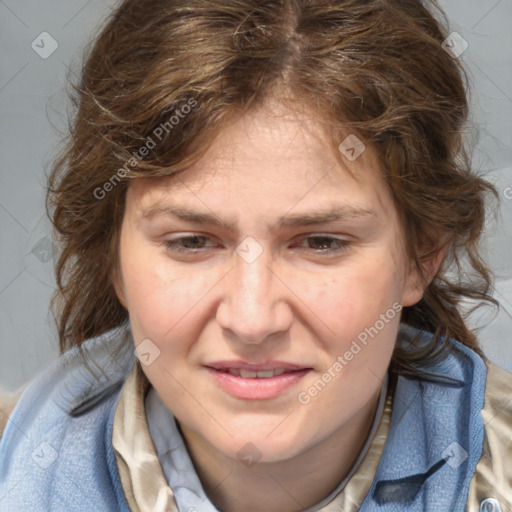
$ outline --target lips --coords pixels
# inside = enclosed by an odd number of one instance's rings
[[[264,371],[282,369],[285,371],[291,371],[302,370],[309,367],[307,366],[281,361],[272,361],[262,364],[256,364],[238,360],[234,360],[230,361],[215,361],[204,365],[206,366],[221,371],[232,369],[241,369],[255,371]]]
[[[291,363],[279,361],[273,361],[258,365],[240,361],[220,361],[205,365],[209,373],[223,390],[234,397],[242,399],[267,399],[276,397],[295,385],[309,372],[311,368]]]
[[[269,378],[273,377],[278,376],[286,372],[283,368],[271,370],[263,370],[257,371],[235,368],[231,368],[223,370],[217,370],[226,373],[244,378]]]
[[[243,361],[219,361],[204,365],[208,367],[223,373],[227,373],[244,378],[269,378],[296,371],[300,371],[305,369],[307,367],[287,362],[277,361],[271,361],[264,364],[253,364]]]

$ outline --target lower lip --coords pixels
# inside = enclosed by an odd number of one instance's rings
[[[234,397],[242,399],[255,400],[270,399],[278,396],[291,387],[298,383],[311,369],[306,369],[292,372],[284,373],[278,376],[267,378],[244,378],[227,373],[208,368],[208,372],[214,377],[223,390]]]

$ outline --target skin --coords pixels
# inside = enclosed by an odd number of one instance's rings
[[[332,153],[321,124],[270,103],[224,128],[202,159],[178,177],[138,180],[129,187],[120,238],[120,267],[116,284],[117,295],[129,313],[135,345],[148,338],[161,350],[158,359],[143,369],[152,385],[176,418],[205,491],[217,507],[225,512],[298,511],[314,505],[331,492],[349,471],[364,444],[373,422],[380,390],[389,365],[399,325],[398,314],[306,405],[299,403],[297,395],[312,386],[361,333],[396,303],[406,307],[420,300],[423,290],[417,272],[405,256],[397,211],[369,147],[353,163]],[[274,398],[262,400],[237,399],[223,391],[203,365],[218,360],[241,360],[257,363],[274,360],[291,362],[312,369],[301,382]],[[312,225],[280,225],[277,220],[300,214],[325,212],[336,205],[345,213],[339,219]],[[164,210],[172,206],[216,216],[224,225],[179,219]],[[249,236],[254,238],[263,252],[253,263],[247,263],[235,250]],[[250,441],[262,456],[256,465],[247,468],[236,455]],[[195,235],[201,238],[178,240]]]

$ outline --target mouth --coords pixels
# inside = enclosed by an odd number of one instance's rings
[[[284,368],[277,369],[271,370],[262,370],[258,371],[242,369],[238,368],[226,368],[217,370],[223,373],[230,373],[228,374],[248,379],[257,378],[269,378],[281,375],[287,372]]]
[[[233,362],[223,362],[211,363],[205,366],[209,373],[223,390],[236,398],[251,400],[275,398],[298,383],[312,368],[289,363],[273,362],[263,365],[255,365],[243,362],[237,361]]]
[[[227,373],[244,378],[269,378],[281,375],[285,373],[290,373],[307,369],[312,369],[302,365],[280,361],[273,361],[263,364],[254,364],[243,361],[219,361],[210,363],[204,366],[223,373]]]

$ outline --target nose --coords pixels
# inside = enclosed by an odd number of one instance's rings
[[[288,297],[290,291],[271,267],[271,259],[264,254],[250,264],[236,254],[234,267],[224,281],[223,297],[217,309],[216,318],[220,326],[235,338],[247,344],[259,344],[274,334],[285,332],[290,328],[293,318],[293,312]]]

